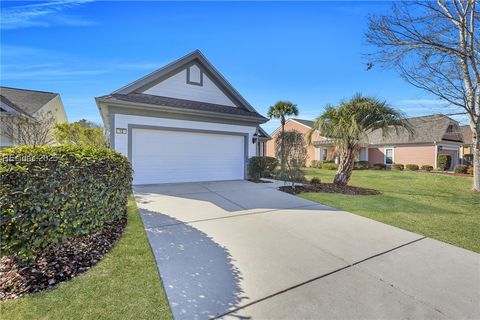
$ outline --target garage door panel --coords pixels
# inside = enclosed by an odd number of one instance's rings
[[[144,129],[133,129],[132,136],[132,162],[134,170],[134,184],[141,184],[201,181],[244,179],[244,136],[238,135],[201,133],[197,132],[171,131]]]

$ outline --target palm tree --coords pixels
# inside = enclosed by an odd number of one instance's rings
[[[308,141],[311,142],[311,138],[314,131],[317,129],[320,135],[334,140],[339,156],[339,165],[334,180],[334,184],[341,186],[347,185],[352,173],[354,162],[355,151],[359,149],[359,144],[361,140],[366,140],[368,133],[378,129],[382,131],[383,136],[387,136],[394,130],[397,134],[401,128],[412,134],[413,130],[408,122],[402,113],[388,106],[386,102],[370,97],[366,97],[356,93],[350,100],[342,102],[338,107],[328,106],[323,114],[318,117],[308,135]]]
[[[284,143],[283,139],[285,130],[286,117],[294,115],[294,116],[298,116],[299,112],[296,104],[288,101],[279,101],[269,108],[267,115],[270,119],[274,118],[276,119],[280,119],[282,129],[281,130],[281,138],[282,136],[281,145],[281,153],[280,157],[281,165],[281,176],[284,176],[285,168],[285,161]]]

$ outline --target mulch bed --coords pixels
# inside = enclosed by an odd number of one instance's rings
[[[273,183],[272,181],[264,180],[258,180],[248,179],[248,181],[255,183]]]
[[[319,183],[321,184],[309,185],[303,185],[295,186],[295,189],[291,186],[285,186],[279,187],[279,190],[288,193],[295,195],[308,192],[327,193],[337,193],[349,195],[377,195],[382,193],[378,190],[365,188],[352,186],[339,187],[331,183]]]
[[[28,293],[38,292],[55,286],[59,283],[72,278],[79,274],[85,272],[98,263],[113,246],[122,234],[127,222],[126,215],[124,218],[107,223],[102,229],[92,235],[75,238],[64,244],[54,247],[50,247],[39,252],[36,259],[28,265],[18,265],[12,257],[3,256],[0,260],[0,300],[14,299]]]

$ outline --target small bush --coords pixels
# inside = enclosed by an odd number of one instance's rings
[[[331,160],[326,160],[321,162],[324,164],[327,163],[335,163],[335,161]]]
[[[469,165],[471,166],[467,166],[466,173],[472,175],[473,175],[473,166]]]
[[[322,168],[322,161],[318,160],[312,160],[310,166],[311,168],[315,168],[320,169]]]
[[[404,169],[404,165],[402,164],[393,164],[392,166],[392,170],[394,170],[403,171]]]
[[[278,159],[277,159],[274,157],[264,157],[266,164],[266,168],[263,177],[268,178],[274,177],[274,173],[276,168],[278,167],[279,163]]]
[[[334,163],[326,162],[328,163],[324,162],[322,165],[323,168],[329,170],[336,170],[338,169],[338,165]]]
[[[100,148],[80,147],[22,146],[0,150],[0,202],[1,222],[0,229],[2,237],[1,250],[3,255],[12,255],[21,261],[34,258],[39,250],[54,245],[60,244],[79,236],[92,234],[103,227],[105,223],[123,218],[126,212],[127,198],[131,192],[132,170],[128,159],[111,149]]]
[[[357,161],[355,162],[354,163],[354,169],[358,170],[362,170],[370,168],[369,167],[369,162],[367,161]]]
[[[372,165],[373,169],[378,170],[384,170],[386,169],[386,165],[383,163],[375,163]]]
[[[455,174],[456,173],[465,174],[467,173],[467,167],[466,165],[458,164],[457,164],[454,169]]]
[[[452,161],[452,159],[450,155],[446,154],[440,154],[437,159],[438,169],[444,171],[448,170],[450,168]]]
[[[310,184],[316,186],[321,184],[321,180],[317,177],[313,177],[310,181]]]
[[[261,179],[264,176],[267,169],[267,163],[266,159],[262,156],[254,156],[254,157],[249,158],[247,167],[248,175],[252,180],[257,181]]]
[[[405,166],[408,171],[417,171],[419,170],[419,166],[416,164],[408,164]]]
[[[429,172],[433,170],[433,166],[429,165],[422,165],[421,168],[421,170]]]

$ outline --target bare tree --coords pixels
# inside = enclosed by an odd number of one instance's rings
[[[11,140],[14,145],[47,145],[55,142],[51,134],[52,128],[55,122],[55,120],[51,112],[37,114],[35,117],[23,114],[11,113],[5,113],[0,116],[0,123],[2,134]]]
[[[295,187],[295,182],[302,182],[306,180],[302,169],[305,165],[307,157],[307,146],[303,134],[295,130],[281,132],[277,137],[275,141],[277,155],[280,155],[283,150],[286,158],[284,158],[285,164],[285,171],[280,173],[280,179],[285,181],[288,180],[292,182],[292,186]]]
[[[369,30],[366,34],[367,41],[376,47],[377,51],[370,55],[369,69],[376,63],[396,69],[407,82],[436,96],[461,110],[469,118],[469,124],[473,134],[474,152],[474,168],[473,191],[480,191],[480,70],[478,66],[480,59],[479,11],[477,2],[473,0],[459,0],[445,1],[437,0],[396,3],[392,4],[392,11],[387,15],[371,16],[369,20]]]

